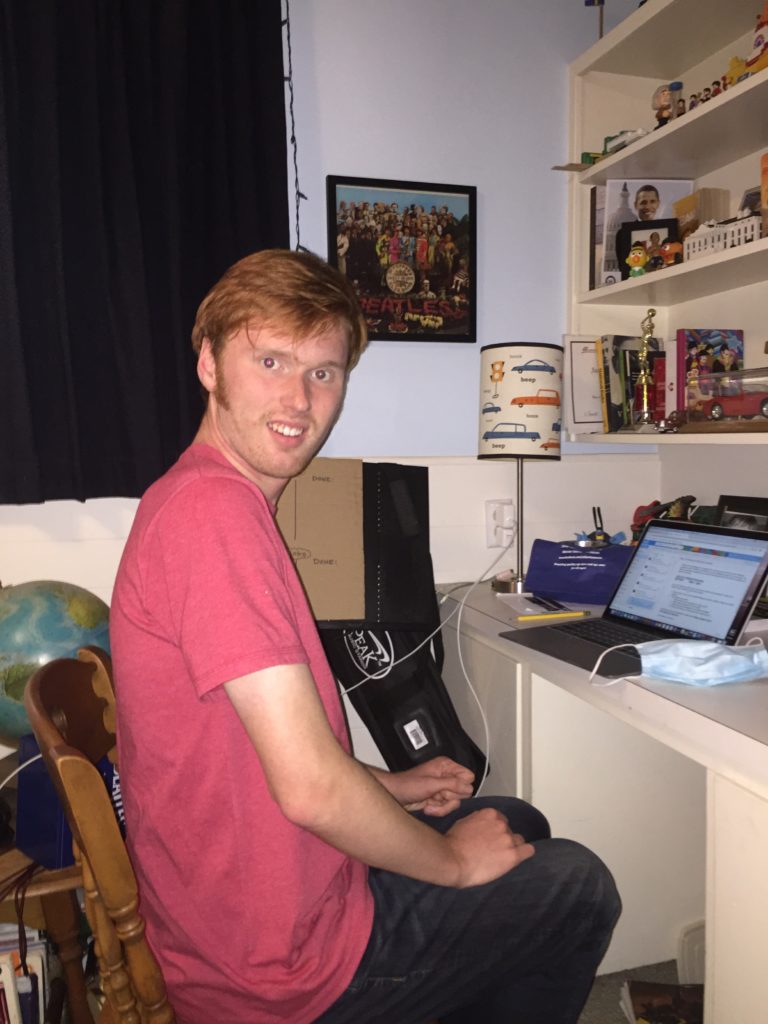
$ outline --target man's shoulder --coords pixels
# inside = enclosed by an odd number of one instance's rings
[[[245,477],[212,447],[204,444],[192,444],[184,451],[175,464],[146,491],[141,501],[137,516],[145,524],[156,519],[164,510],[172,510],[183,515],[185,509],[212,501],[231,504],[239,499],[249,506],[269,512],[267,502],[259,488]]]

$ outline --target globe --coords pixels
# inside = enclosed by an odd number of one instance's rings
[[[75,656],[80,646],[95,645],[109,651],[109,606],[97,596],[78,586],[64,582],[44,580],[24,583],[0,588],[0,737],[15,739],[32,731],[23,704],[24,689],[29,678],[38,667],[56,658]]]

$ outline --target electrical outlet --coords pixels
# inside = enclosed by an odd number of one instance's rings
[[[508,547],[514,539],[516,525],[515,516],[515,503],[510,499],[493,499],[485,501],[486,546],[490,548],[495,547]]]

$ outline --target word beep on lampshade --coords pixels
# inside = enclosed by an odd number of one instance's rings
[[[543,343],[512,342],[485,346],[481,350],[481,373],[478,458],[533,458],[560,459],[562,412],[563,350],[559,345]]]

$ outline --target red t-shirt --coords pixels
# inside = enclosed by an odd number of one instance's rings
[[[142,499],[120,565],[112,603],[110,628],[118,707],[118,742],[129,846],[137,875],[149,941],[160,962],[180,1024],[208,1024],[212,1018],[234,1024],[313,1021],[345,990],[362,956],[370,934],[373,910],[365,867],[286,819],[268,792],[260,761],[221,684],[274,665],[308,663],[333,732],[347,751],[349,743],[336,687],[295,569],[275,524],[273,512],[260,490],[208,445],[192,445]]]

